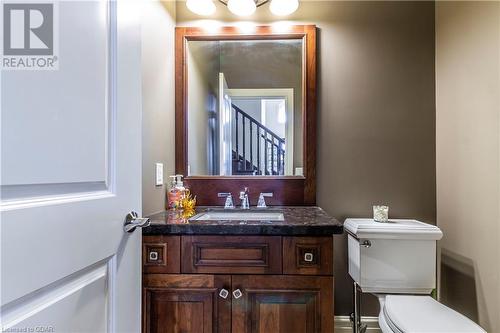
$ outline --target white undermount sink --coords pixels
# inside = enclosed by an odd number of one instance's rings
[[[266,211],[225,211],[208,211],[196,215],[189,220],[196,221],[196,220],[213,221],[274,221],[284,221],[284,216],[282,212],[270,211],[266,212]]]

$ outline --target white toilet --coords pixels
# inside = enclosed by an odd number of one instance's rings
[[[346,219],[344,227],[348,234],[349,273],[362,292],[372,293],[378,297],[380,304],[379,325],[383,333],[401,332],[408,333],[438,333],[442,332],[453,333],[465,332],[470,333],[485,332],[482,328],[466,317],[438,302],[429,296],[436,285],[436,241],[442,238],[442,232],[438,227],[420,222],[415,220],[391,219],[389,223],[379,223],[371,219]]]

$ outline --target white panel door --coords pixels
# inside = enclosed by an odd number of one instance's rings
[[[140,332],[141,278],[141,230],[126,234],[122,228],[128,211],[141,212],[141,109],[140,30],[138,13],[133,2],[79,1],[60,1],[54,14],[58,36],[58,70],[2,71],[1,76],[1,299],[1,331],[20,332]]]

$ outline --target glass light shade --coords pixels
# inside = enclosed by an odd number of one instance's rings
[[[280,16],[284,16],[289,15],[296,11],[297,10],[299,5],[299,1],[297,0],[272,0],[270,4],[270,11],[275,15]]]
[[[194,13],[198,15],[206,16],[215,13],[216,8],[214,2],[211,0],[187,0],[186,3],[187,8]]]
[[[256,5],[254,0],[229,0],[227,5],[229,10],[234,14],[238,16],[248,16],[254,13],[256,9]]]

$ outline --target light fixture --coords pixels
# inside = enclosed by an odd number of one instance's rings
[[[187,0],[186,3],[187,8],[194,13],[200,15],[204,16],[211,15],[215,12],[216,8],[214,2],[211,0]]]
[[[299,1],[297,0],[272,0],[270,4],[270,11],[275,15],[280,16],[284,16],[289,15],[296,11],[297,10],[299,5]]]
[[[219,2],[227,6],[232,13],[238,16],[248,16],[253,14],[258,7],[270,2],[270,9],[273,14],[279,16],[284,16],[289,15],[297,10],[299,5],[299,0],[219,0]],[[215,12],[216,8],[213,0],[187,0],[186,4],[189,10],[190,10],[196,14],[205,16],[213,14]]]
[[[246,21],[237,21],[239,22],[235,22],[235,24],[239,30],[240,32],[248,34],[254,33],[256,29],[256,25],[254,22]]]
[[[238,16],[248,16],[254,13],[256,9],[256,4],[254,0],[228,0],[227,5],[228,9],[234,14]]]

